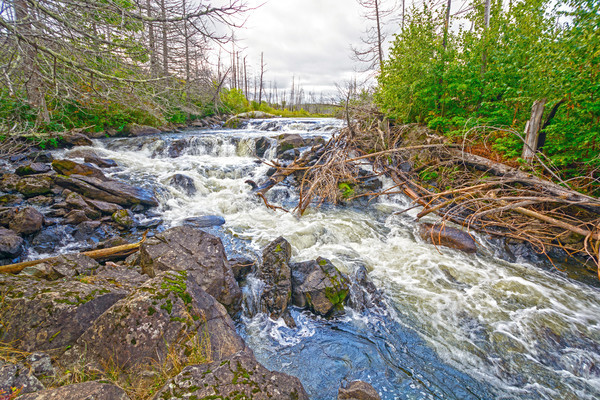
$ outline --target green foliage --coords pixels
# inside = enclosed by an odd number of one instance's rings
[[[351,183],[346,182],[342,182],[337,185],[340,190],[343,198],[349,198],[354,196],[355,192],[355,191]]]
[[[379,80],[375,98],[381,109],[396,121],[426,123],[430,128],[456,139],[462,138],[462,133],[476,125],[506,128],[506,132],[523,132],[534,100],[547,99],[544,122],[553,106],[560,102],[557,112],[543,132],[547,135],[543,150],[555,167],[563,168],[567,177],[569,170],[578,170],[579,175],[600,167],[600,38],[597,31],[600,24],[600,3],[593,0],[525,0],[511,3],[505,8],[499,0],[493,0],[490,27],[486,30],[483,23],[484,2],[479,2],[467,18],[466,24],[472,29],[449,30],[445,48],[443,43],[444,9],[435,14],[427,5],[420,9],[413,9],[404,30],[396,36]],[[493,135],[492,148],[510,158],[519,157],[523,147],[521,139],[513,133]]]
[[[234,88],[232,89],[226,89],[221,92],[221,101],[223,106],[228,113],[237,114],[249,111],[249,103],[242,91],[242,90]]]

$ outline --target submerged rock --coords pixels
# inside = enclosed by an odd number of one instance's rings
[[[476,242],[470,234],[459,229],[437,223],[438,224],[422,223],[419,226],[419,234],[423,240],[432,243],[436,245],[440,245],[460,250],[467,253],[475,253],[477,250]]]
[[[292,303],[299,307],[307,307],[316,314],[327,317],[332,315],[334,312],[343,310],[344,303],[347,299],[349,291],[349,279],[337,269],[329,260],[319,257],[317,260],[290,264],[292,275]]]
[[[0,310],[0,341],[24,351],[43,351],[58,355],[75,342],[84,331],[105,311],[116,302],[128,294],[125,290],[107,281],[94,282],[85,280],[55,281],[51,282],[22,275],[17,276],[0,274],[0,297],[4,302]]]
[[[79,383],[41,391],[18,397],[23,400],[60,400],[64,399],[75,400],[129,400],[129,398],[124,390],[112,384],[98,382],[96,381],[90,381]]]
[[[233,322],[222,305],[206,292],[184,271],[173,271],[162,273],[146,283],[126,297],[116,303],[90,326],[60,361],[64,366],[79,362],[79,357],[85,357],[85,362],[101,369],[112,366],[134,372],[169,363],[169,357],[175,357],[179,360],[218,360],[245,349],[245,344],[236,332]]]
[[[308,400],[308,396],[299,380],[295,377],[279,372],[271,372],[258,363],[251,352],[240,352],[220,362],[188,366],[179,374],[172,379],[154,396],[153,400],[198,399],[243,399],[266,400],[270,399],[293,400]]]
[[[349,383],[344,387],[339,388],[337,400],[381,400],[381,398],[376,390],[370,384],[363,381],[354,381]]]
[[[214,297],[227,308],[231,315],[235,315],[241,308],[242,293],[227,262],[224,248],[220,239],[203,231],[187,226],[181,226],[172,228],[145,241],[140,248],[140,264],[144,272],[152,277],[163,271],[186,271],[206,292]]]
[[[169,184],[178,188],[182,190],[189,196],[195,194],[197,190],[192,178],[186,175],[182,174],[174,174],[169,180]]]
[[[291,270],[289,265],[289,261],[291,257],[291,245],[283,237],[279,237],[268,245],[263,251],[262,258],[262,263],[259,267],[257,273],[258,278],[264,282],[265,286],[261,298],[261,307],[271,318],[276,319],[283,317],[289,325],[295,325],[287,309],[292,295]]]

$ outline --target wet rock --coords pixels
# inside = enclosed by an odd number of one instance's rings
[[[16,190],[20,193],[27,197],[33,197],[50,193],[53,184],[53,180],[51,176],[47,175],[33,175],[20,179],[16,184]]]
[[[86,203],[102,213],[104,215],[111,215],[123,208],[120,205],[113,203],[97,200],[93,200],[85,198],[84,199]]]
[[[224,218],[220,216],[202,216],[196,217],[186,218],[183,222],[183,224],[197,228],[203,228],[215,226],[220,226],[226,223]]]
[[[7,208],[4,207],[0,208],[0,226],[8,227],[10,222],[11,222],[14,217],[16,212],[15,208],[5,207]]]
[[[248,352],[240,352],[220,362],[214,362],[209,364],[193,365],[188,366],[178,375],[172,379],[155,395],[154,400],[164,399],[171,400],[186,398],[206,399],[211,398],[231,399],[235,398],[260,400],[277,399],[283,399],[308,400],[308,396],[301,383],[298,379],[283,373],[269,371],[256,361],[252,353]]]
[[[116,302],[127,294],[125,290],[107,281],[95,281],[98,283],[87,283],[86,279],[65,281],[59,280],[51,282],[22,275],[10,275],[0,274],[0,294],[4,300],[3,306],[0,310],[0,317],[3,323],[0,327],[0,341],[24,351],[43,351],[51,354],[60,354],[70,345],[105,311]]]
[[[124,390],[112,384],[96,382],[97,381],[90,381],[79,383],[41,391],[18,397],[23,400],[61,400],[65,399],[72,400],[128,400],[130,399]]]
[[[263,292],[261,296],[261,307],[271,318],[276,319],[283,317],[289,325],[294,325],[291,317],[287,308],[292,295],[291,274],[289,263],[291,255],[291,245],[283,237],[279,237],[263,249],[262,258],[262,264],[258,267],[257,275],[265,284]]]
[[[54,251],[67,242],[70,238],[71,227],[60,225],[56,225],[52,226],[47,226],[34,236],[31,242],[32,247],[39,253],[49,253]]]
[[[9,258],[11,259],[21,254],[23,250],[23,246],[24,242],[22,238],[13,231],[2,227],[0,227],[0,258]]]
[[[67,176],[76,175],[85,176],[89,176],[104,180],[107,179],[102,171],[97,168],[92,166],[88,164],[82,164],[69,160],[64,159],[62,160],[54,160],[52,163],[52,168],[59,174]]]
[[[194,279],[188,276],[185,271],[171,271],[162,273],[149,281],[125,298],[115,304],[92,324],[60,361],[64,366],[79,361],[79,357],[85,357],[85,362],[100,368],[111,363],[116,367],[133,371],[148,369],[157,363],[163,364],[167,359],[167,353],[183,362],[187,359],[207,359],[209,354],[217,360],[245,349],[245,344],[236,332],[233,322],[222,305],[198,286]]]
[[[229,267],[230,267],[234,275],[235,279],[239,282],[244,280],[248,274],[254,270],[256,266],[256,261],[250,258],[239,257],[241,258],[236,258],[228,260]]]
[[[16,212],[14,216],[9,224],[9,228],[15,232],[20,234],[26,235],[38,232],[41,230],[44,222],[44,218],[42,214],[33,207],[26,207]]]
[[[278,155],[278,158],[282,160],[291,161],[295,159],[300,156],[300,151],[297,149],[292,149],[285,151]]]
[[[48,261],[44,263],[50,266],[55,271],[59,278],[65,277],[86,276],[92,275],[99,265],[95,260],[87,256],[80,254],[59,255],[58,259],[52,261]]]
[[[477,246],[475,241],[470,234],[459,229],[439,224],[421,223],[419,226],[419,234],[423,240],[432,243],[436,245],[440,245],[460,250],[467,253],[475,253],[477,250]]]
[[[136,223],[131,212],[131,211],[125,209],[121,209],[112,214],[111,219],[120,226],[124,228],[130,229],[134,227]]]
[[[269,138],[265,137],[261,137],[256,141],[255,148],[255,153],[257,157],[263,158],[268,149],[271,147],[271,141]]]
[[[241,308],[241,291],[228,265],[223,245],[220,239],[203,231],[187,226],[180,226],[165,231],[147,240],[140,246],[140,264],[144,273],[152,277],[162,271],[172,270],[177,271],[187,271],[192,278],[207,292],[214,297],[227,308],[231,315],[235,315]]]
[[[62,193],[65,194],[65,203],[68,208],[75,209],[83,209],[88,207],[87,203],[82,196],[77,193],[66,190]]]
[[[169,180],[170,185],[180,189],[185,192],[189,196],[195,194],[197,190],[195,185],[193,179],[183,174],[174,174]]]
[[[16,389],[21,389],[20,393],[29,393],[38,391],[45,388],[32,372],[27,368],[21,364],[6,363],[0,362],[0,395],[12,393],[13,388]],[[20,400],[24,396],[19,396]],[[10,399],[10,396],[5,398]]]
[[[329,260],[319,257],[317,260],[290,264],[292,275],[292,303],[299,307],[307,307],[316,314],[323,316],[331,316],[334,312],[343,310],[343,305],[347,298],[349,291],[349,279],[337,269]]]
[[[381,400],[381,398],[376,390],[370,384],[363,381],[354,381],[349,383],[346,387],[340,387],[337,399],[340,400]]]
[[[17,175],[22,176],[38,174],[45,173],[49,172],[52,169],[50,165],[42,163],[35,162],[30,164],[18,167],[15,172]]]
[[[78,210],[73,210],[64,215],[64,220],[61,222],[64,224],[76,225],[86,221],[90,220],[87,216],[85,212],[86,211]]]
[[[12,194],[2,194],[4,195],[0,195],[0,205],[17,205],[23,202],[23,196],[19,194],[20,195]]]
[[[40,152],[33,153],[29,156],[34,162],[41,163],[51,163],[54,159],[51,152],[47,151],[38,151]]]
[[[96,235],[97,231],[103,224],[99,221],[84,221],[77,225],[73,231],[72,235],[75,240],[79,242],[87,241],[87,240],[92,238]],[[99,238],[96,238],[96,241],[99,241]],[[99,236],[104,236],[103,234]]]
[[[306,145],[305,141],[300,134],[283,134],[278,137],[277,152],[278,156],[284,152],[292,149],[296,149],[302,147]]]
[[[349,303],[355,310],[362,311],[376,307],[382,308],[384,306],[382,293],[378,290],[372,281],[368,277],[368,273],[366,267],[361,265],[356,270],[350,284],[350,290]]]
[[[72,190],[90,199],[103,201],[118,204],[122,206],[130,206],[138,204],[154,207],[159,205],[153,194],[144,189],[138,188],[125,183],[114,180],[103,180],[90,176],[72,175],[70,176],[57,176],[55,180],[58,185]]]
[[[50,196],[39,195],[31,198],[28,201],[29,204],[44,206],[47,206],[53,204],[54,200],[54,198]]]
[[[6,192],[11,192],[15,190],[16,190],[17,183],[19,182],[21,178],[18,175],[10,173],[5,173],[0,181],[0,190]]]
[[[91,154],[84,156],[84,162],[87,163],[91,163],[96,165],[100,168],[112,168],[117,166],[117,164],[114,160],[105,158],[102,158],[96,155]]]
[[[36,377],[50,377],[55,375],[55,371],[52,362],[51,358],[48,354],[41,352],[35,352],[28,357],[27,360],[31,368],[31,370]]]
[[[153,135],[162,133],[159,129],[149,126],[144,125],[140,125],[133,123],[124,126],[122,130],[116,134],[120,137],[126,137],[131,136],[136,137]]]
[[[81,133],[73,133],[71,134],[63,134],[61,137],[61,141],[68,146],[92,146],[93,143],[88,137]]]
[[[170,158],[176,158],[181,156],[187,147],[187,142],[183,139],[179,139],[181,140],[176,140],[170,143],[167,153]]]

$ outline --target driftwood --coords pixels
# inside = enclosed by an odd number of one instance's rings
[[[118,258],[123,258],[138,251],[141,245],[146,239],[147,231],[140,242],[133,243],[104,249],[100,249],[82,252],[80,254],[84,255],[96,260],[102,260]],[[32,260],[8,265],[0,266],[0,273],[11,273],[15,274],[21,272],[24,268],[46,262],[53,262],[59,259],[61,256],[50,257],[36,260]]]

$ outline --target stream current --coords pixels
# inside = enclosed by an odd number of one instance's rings
[[[359,379],[372,383],[383,399],[600,399],[600,289],[567,278],[564,274],[525,263],[509,263],[494,257],[494,249],[485,244],[475,256],[425,243],[415,234],[417,208],[402,214],[393,214],[412,206],[402,195],[383,196],[371,202],[309,209],[301,219],[290,213],[268,209],[251,191],[245,180],[264,181],[269,167],[256,161],[255,150],[258,141],[270,143],[264,157],[271,160],[275,154],[276,136],[286,132],[327,138],[339,131],[342,122],[332,119],[278,119],[250,122],[244,130],[202,130],[157,136],[98,140],[93,148],[98,155],[115,160],[119,166],[107,171],[109,175],[155,191],[160,204],[156,211],[163,221],[162,229],[181,224],[190,217],[221,216],[226,224],[206,230],[222,238],[229,256],[253,254],[259,257],[262,248],[281,235],[293,245],[293,263],[323,257],[330,259],[340,270],[351,275],[359,266],[366,266],[370,278],[385,297],[386,307],[358,311],[347,308],[346,315],[329,321],[299,310],[291,309],[298,326],[292,329],[253,310],[261,286],[258,280],[250,276],[244,289],[246,312],[238,327],[259,361],[268,368],[298,376],[313,400],[335,399],[341,382]],[[269,203],[292,209],[298,196],[285,182],[268,191]],[[194,180],[195,192],[170,184],[173,174],[183,174]],[[64,153],[76,161],[78,148]]]

